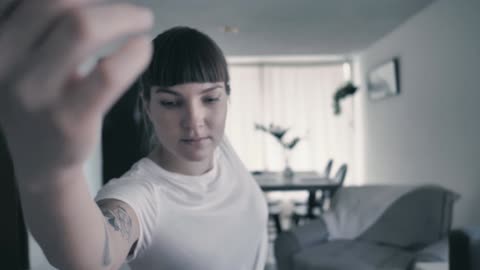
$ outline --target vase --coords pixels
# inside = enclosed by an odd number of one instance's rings
[[[290,166],[289,161],[290,150],[284,149],[284,158],[285,166],[283,172],[283,176],[288,179],[291,179],[293,177],[294,173]]]

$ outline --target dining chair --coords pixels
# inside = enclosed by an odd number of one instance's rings
[[[293,207],[292,220],[293,224],[298,225],[299,225],[300,221],[308,219],[308,198],[305,198],[300,201],[298,200],[294,200],[293,203]],[[326,165],[323,173],[322,176],[326,178],[329,178],[330,176],[333,163],[333,159],[329,159]],[[321,208],[315,207],[314,210],[314,215],[318,216],[319,215],[321,214]],[[324,194],[320,194],[320,198],[322,198]],[[315,197],[317,197],[317,194],[315,194]]]
[[[339,186],[343,186],[343,185],[346,175],[348,167],[347,164],[342,164],[338,170],[334,178],[333,179]]]
[[[323,174],[324,177],[329,178],[330,176],[331,171],[333,163],[333,159],[329,159],[325,168]]]
[[[269,221],[271,221],[274,223],[275,231],[276,235],[280,234],[283,230],[281,222],[282,202],[281,200],[272,200],[268,202]]]
[[[331,180],[336,184],[334,189],[330,191],[327,191],[323,192],[320,198],[318,203],[317,203],[322,211],[322,212],[329,209],[330,207],[330,203],[331,199],[340,188],[342,188],[347,174],[348,169],[348,165],[344,163],[340,166],[335,175]]]

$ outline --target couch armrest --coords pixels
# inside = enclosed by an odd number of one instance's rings
[[[323,219],[320,218],[305,225],[300,226],[288,231],[279,234],[274,243],[274,252],[277,264],[279,270],[289,270],[293,269],[292,256],[299,251],[307,247],[315,245],[327,241],[329,236],[328,231]]]

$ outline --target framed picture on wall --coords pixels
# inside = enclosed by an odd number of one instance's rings
[[[399,72],[399,62],[398,58],[395,58],[374,68],[367,74],[367,85],[369,98],[372,100],[378,100],[397,95],[400,93]]]

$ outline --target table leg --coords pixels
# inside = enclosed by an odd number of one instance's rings
[[[316,202],[316,191],[309,191],[309,193],[307,205],[307,218],[312,219],[314,219],[315,218],[314,213],[314,209]]]

